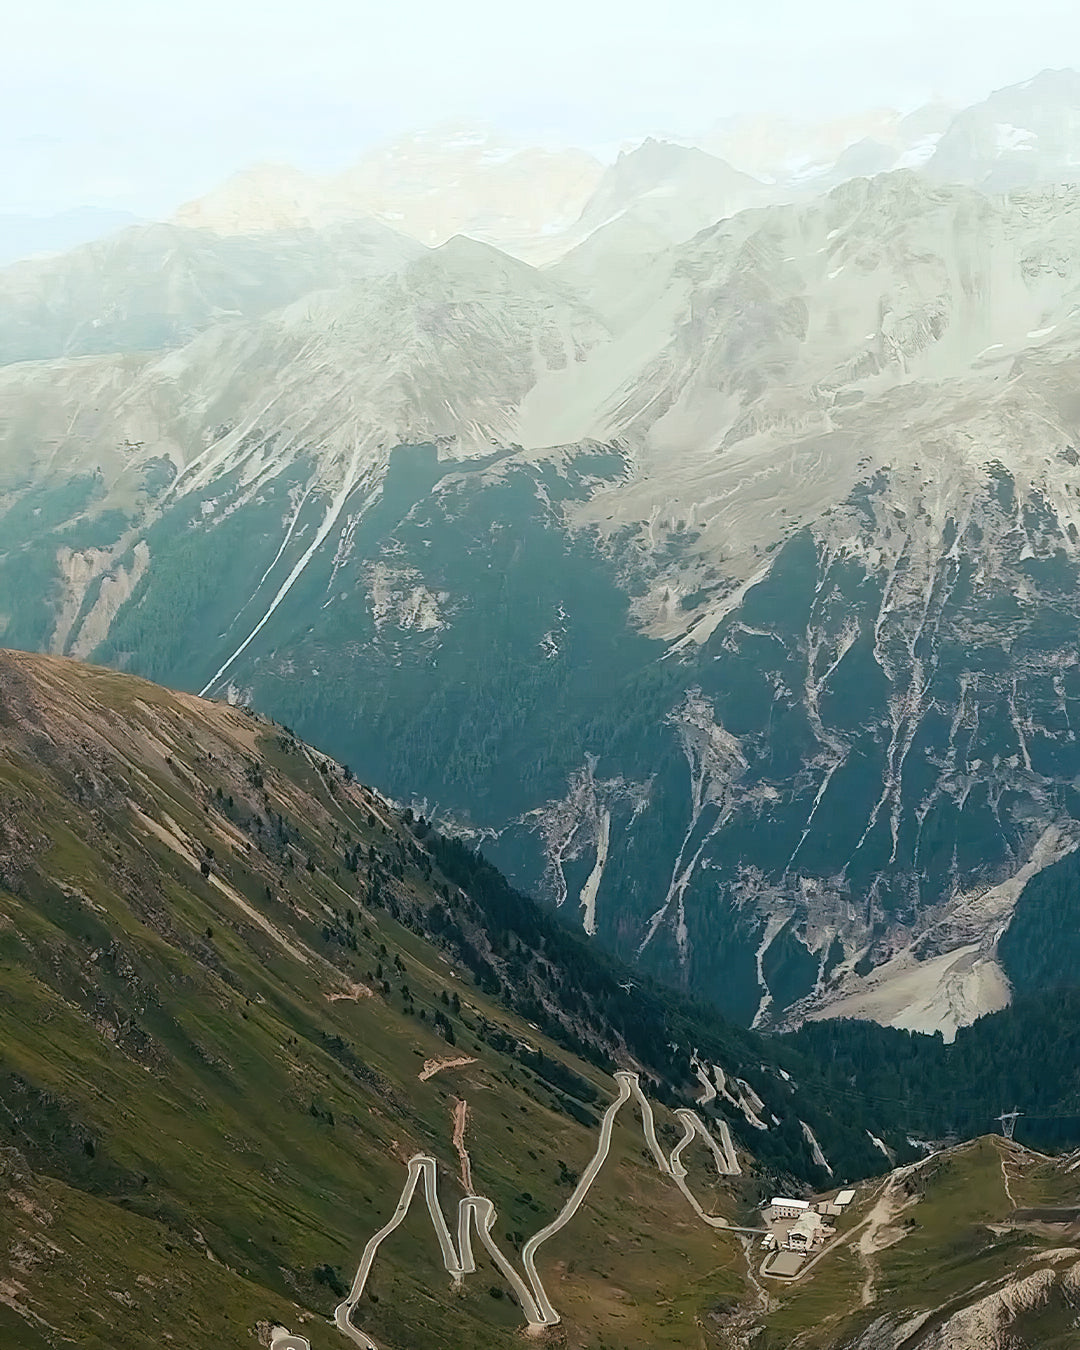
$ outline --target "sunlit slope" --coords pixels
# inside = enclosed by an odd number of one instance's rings
[[[925,1350],[1064,1350],[1079,1343],[1077,1290],[1080,1285],[1080,1232],[1076,1207],[1080,1194],[1075,1155],[1055,1161],[994,1136],[962,1145],[898,1170],[876,1186],[865,1188],[855,1209],[841,1221],[842,1240],[797,1284],[770,1283],[773,1300],[754,1350]]]

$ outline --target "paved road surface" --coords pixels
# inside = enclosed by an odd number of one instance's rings
[[[714,1228],[740,1232],[764,1233],[766,1229],[745,1229],[732,1226],[722,1217],[707,1215],[686,1184],[687,1171],[681,1160],[682,1151],[698,1136],[711,1149],[719,1175],[737,1175],[741,1172],[727,1122],[719,1122],[720,1144],[716,1141],[695,1111],[683,1108],[675,1113],[685,1133],[669,1156],[665,1154],[657,1138],[652,1108],[634,1073],[616,1072],[618,1093],[605,1112],[596,1151],[562,1210],[551,1223],[527,1240],[522,1250],[524,1280],[490,1235],[497,1216],[493,1203],[484,1196],[469,1195],[459,1202],[456,1247],[438,1200],[436,1159],[424,1153],[410,1159],[406,1182],[392,1217],[365,1245],[349,1295],[335,1310],[334,1320],[339,1329],[363,1350],[380,1350],[375,1342],[351,1322],[351,1312],[361,1298],[380,1245],[406,1219],[420,1183],[447,1273],[457,1283],[476,1269],[472,1240],[473,1231],[517,1298],[528,1323],[535,1327],[554,1326],[561,1318],[551,1303],[536,1266],[536,1253],[543,1243],[563,1229],[576,1215],[608,1158],[614,1124],[623,1106],[633,1098],[640,1109],[644,1139],[661,1173],[673,1179],[700,1219]],[[273,1350],[293,1350],[284,1346]]]
[[[291,1334],[283,1327],[277,1326],[272,1329],[271,1334],[270,1350],[311,1350],[309,1341],[302,1336]]]

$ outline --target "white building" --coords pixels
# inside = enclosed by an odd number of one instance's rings
[[[770,1207],[775,1218],[798,1218],[810,1209],[809,1202],[797,1199],[781,1197],[773,1197],[770,1202]]]
[[[791,1250],[808,1251],[824,1239],[825,1228],[821,1215],[808,1209],[797,1221],[788,1232],[787,1245]]]
[[[854,1189],[846,1189],[840,1191],[836,1196],[833,1203],[842,1209],[849,1205],[853,1202],[855,1194]]]

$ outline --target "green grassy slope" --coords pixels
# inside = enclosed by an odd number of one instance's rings
[[[1080,1344],[1080,1306],[1076,1303],[1080,1264],[1080,1224],[1072,1222],[1053,1227],[1013,1216],[1034,1204],[1066,1205],[1080,1202],[1080,1181],[1071,1169],[1076,1157],[1052,1160],[1002,1139],[985,1137],[929,1157],[863,1189],[854,1209],[840,1225],[844,1238],[802,1281],[788,1285],[772,1283],[773,1304],[752,1342],[754,1350],[980,1350],[1039,1350]]]
[[[597,1119],[613,1093],[610,1066],[635,1065],[671,1104],[690,1099],[639,1059],[593,1005],[616,975],[605,966],[571,993],[555,930],[537,931],[541,952],[518,937],[520,913],[489,941],[480,904],[459,888],[388,805],[269,722],[111,673],[45,658],[0,654],[0,1161],[8,1194],[0,1209],[0,1336],[21,1350],[65,1344],[126,1350],[174,1339],[203,1344],[256,1345],[259,1326],[279,1319],[310,1336],[314,1350],[340,1342],[326,1321],[368,1238],[393,1211],[412,1152],[437,1156],[444,1207],[451,1213],[462,1191],[450,1117],[458,1099],[468,1102],[467,1142],[476,1187],[498,1205],[498,1238],[511,1252],[558,1211],[595,1147]],[[568,1346],[631,1346],[681,1345],[706,1308],[742,1296],[746,1263],[738,1241],[705,1230],[644,1153],[640,1127],[627,1109],[616,1128],[610,1169],[576,1222],[543,1249],[540,1268],[565,1319],[557,1337]],[[391,1347],[501,1345],[523,1322],[495,1270],[483,1270],[453,1293],[426,1218],[418,1208],[380,1254],[357,1320]],[[752,1175],[720,1183],[699,1148],[686,1153],[701,1201],[737,1218],[769,1181]],[[450,849],[447,868],[474,870],[482,891],[492,878],[467,855]],[[458,1056],[474,1061],[419,1080],[425,1061]],[[657,1104],[662,1137],[679,1137],[669,1109]],[[557,1040],[508,1004],[534,1010]]]

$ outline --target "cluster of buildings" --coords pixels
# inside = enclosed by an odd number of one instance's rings
[[[810,1252],[823,1245],[826,1239],[834,1233],[835,1227],[826,1221],[841,1214],[854,1199],[854,1189],[841,1190],[832,1201],[811,1202],[781,1196],[772,1198],[765,1214],[770,1226],[770,1232],[764,1245],[802,1254]]]

